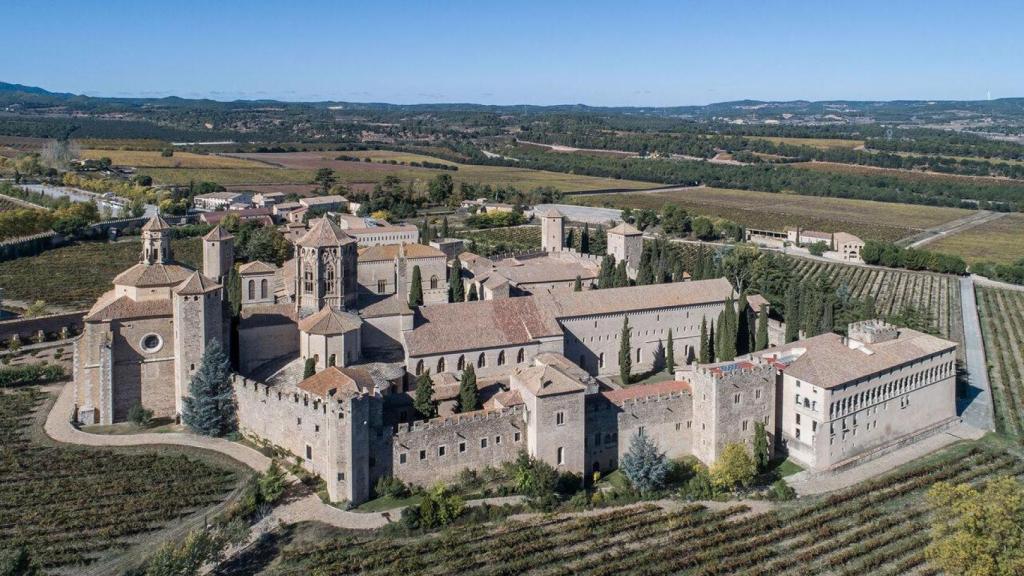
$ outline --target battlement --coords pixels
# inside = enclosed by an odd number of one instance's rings
[[[278,402],[294,405],[302,404],[303,408],[308,408],[310,412],[326,413],[328,403],[324,399],[311,395],[297,388],[285,388],[274,386],[233,373],[232,379],[236,395],[241,400],[257,400],[264,401],[268,399]],[[334,401],[340,408],[343,404],[343,400],[339,398]]]
[[[521,415],[523,411],[523,406],[514,406],[493,410],[481,410],[423,421],[416,421],[408,423],[396,424],[395,429],[396,437],[433,430],[448,429],[470,424],[503,419],[513,416]]]

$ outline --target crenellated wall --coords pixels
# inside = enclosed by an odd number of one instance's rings
[[[658,448],[670,458],[681,458],[692,453],[693,398],[689,392],[674,392],[626,400],[620,404],[611,402],[602,394],[591,395],[587,400],[586,427],[586,469],[588,473],[610,471],[618,467],[622,457],[628,452],[632,437],[643,429],[643,434],[654,441]]]

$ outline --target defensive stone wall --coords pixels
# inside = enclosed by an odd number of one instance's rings
[[[526,448],[526,428],[521,406],[495,411],[479,411],[426,421],[398,425],[392,437],[392,475],[408,483],[427,486],[439,481],[453,481],[463,469],[480,469],[486,466],[496,466],[515,459],[519,451]]]
[[[591,396],[587,402],[586,429],[586,465],[588,472],[606,472],[617,468],[622,457],[628,452],[632,437],[643,428],[643,433],[648,437],[670,458],[681,458],[692,454],[693,398],[689,392],[675,392],[627,400],[620,405],[612,402],[600,394]]]

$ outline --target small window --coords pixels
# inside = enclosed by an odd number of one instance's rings
[[[338,474],[337,472],[337,480],[340,481],[344,481],[345,479],[345,475],[343,472],[339,472]]]
[[[501,436],[499,435],[495,437],[495,445],[500,445],[501,443]]]
[[[300,416],[298,419],[297,417],[297,425],[301,426],[302,422],[302,420]]]
[[[320,425],[318,424],[316,425],[315,426],[315,432],[319,432],[320,430]]]
[[[306,445],[306,459],[311,461],[312,457],[312,447],[308,445]]]
[[[747,431],[748,429],[748,422],[747,420],[743,420],[742,423],[742,431]]]
[[[399,456],[399,463],[404,465],[407,461],[407,453],[400,453]]]
[[[558,465],[564,465],[565,462],[564,457],[564,448],[562,447],[558,447],[557,450],[557,461]]]
[[[760,399],[761,395],[761,391],[762,390],[758,389],[756,390],[755,391],[755,399]]]
[[[560,411],[556,413],[556,425],[560,426],[565,424],[565,416],[564,412]]]
[[[482,449],[487,448],[487,442],[488,442],[487,438],[481,438],[480,441],[480,446]]]
[[[801,415],[799,414],[795,414],[795,423],[798,425],[802,424],[801,423]]]
[[[438,446],[438,450],[437,450],[439,458],[440,457],[442,457],[446,455],[446,446],[442,445]]]
[[[519,432],[515,432],[514,435],[514,442],[518,443],[521,439],[521,433]]]
[[[734,395],[734,404],[739,404],[740,400],[740,395],[741,394],[737,393],[735,394]]]
[[[424,450],[420,450],[419,453],[419,460],[421,460],[421,461],[426,459],[426,451]]]
[[[382,293],[386,292],[387,288],[387,285],[386,280],[381,279],[383,280],[378,280],[378,284],[377,287],[378,293]]]
[[[466,452],[466,443],[464,442],[460,442],[458,448],[460,453],[462,453]]]

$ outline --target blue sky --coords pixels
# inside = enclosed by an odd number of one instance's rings
[[[160,96],[300,100],[337,100],[405,103],[450,102],[667,106],[745,99],[984,99],[989,91],[993,97],[1024,96],[1024,2],[903,1],[809,2],[756,1],[504,2],[397,2],[365,0],[357,2],[165,1],[96,1],[62,2],[7,0],[0,7],[4,25],[0,80],[98,96]]]

